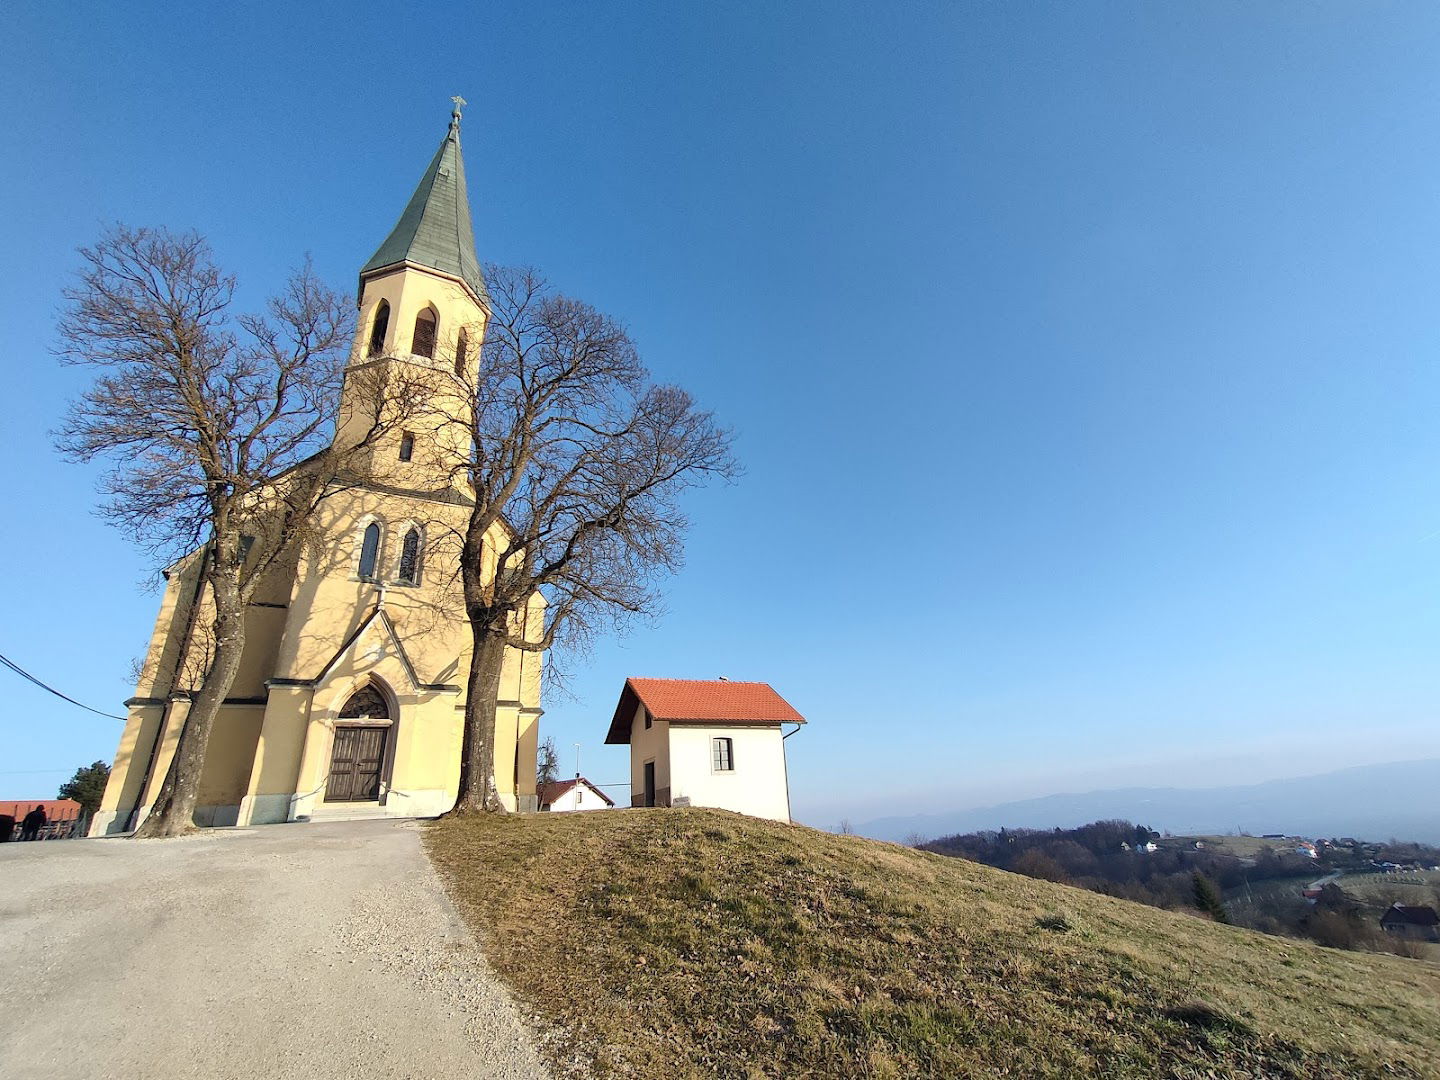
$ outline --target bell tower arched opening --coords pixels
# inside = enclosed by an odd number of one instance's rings
[[[369,357],[378,357],[383,354],[387,335],[390,313],[390,306],[387,300],[382,299],[377,306],[373,320],[367,353]]]

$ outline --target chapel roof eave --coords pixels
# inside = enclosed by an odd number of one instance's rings
[[[785,723],[805,724],[805,718],[767,683],[719,680],[695,680],[633,677],[627,679],[605,739],[606,744],[628,744],[637,707],[643,705],[654,720],[668,722],[678,726],[775,727]]]

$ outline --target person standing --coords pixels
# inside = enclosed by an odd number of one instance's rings
[[[22,822],[22,841],[39,840],[39,831],[46,825],[48,818],[42,806],[36,805],[24,818]]]

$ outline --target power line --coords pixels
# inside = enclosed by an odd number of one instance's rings
[[[83,704],[50,686],[34,676],[0,653],[0,664],[7,668],[38,687],[80,708],[97,715],[108,718],[124,721],[128,718],[106,713]]]

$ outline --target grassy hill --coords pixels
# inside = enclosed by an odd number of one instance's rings
[[[1144,1076],[1209,1077],[1440,1076],[1440,968],[1395,957],[1341,952],[1245,931],[898,846],[692,808],[441,821],[427,832],[428,847],[501,976],[559,1037],[550,1043],[558,1062],[603,1076]]]

